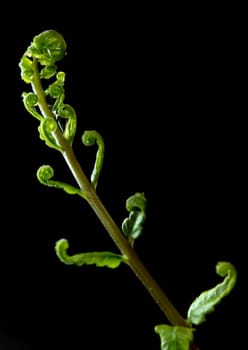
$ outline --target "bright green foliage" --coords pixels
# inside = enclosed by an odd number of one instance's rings
[[[45,141],[48,146],[54,148],[63,152],[63,148],[59,142],[60,137],[59,132],[61,133],[65,141],[72,144],[76,130],[77,122],[76,112],[72,106],[64,103],[65,94],[64,90],[65,76],[65,72],[57,72],[57,66],[55,62],[60,61],[64,56],[66,52],[66,44],[62,36],[54,30],[47,30],[36,36],[24,54],[19,63],[22,78],[27,84],[31,84],[33,92],[23,92],[22,96],[24,104],[29,113],[41,122],[41,125],[39,126],[40,138]],[[56,75],[55,80],[44,90],[41,84],[41,79],[50,79]],[[44,119],[49,119],[49,121],[44,121]]]
[[[41,120],[40,126],[38,128],[40,135],[40,139],[44,140],[47,146],[48,146],[62,152],[62,148],[54,135],[54,134],[58,129],[58,125],[55,119],[51,117],[47,117],[47,118]]]
[[[110,252],[104,251],[106,252],[98,252],[82,253],[76,254],[71,256],[67,254],[67,250],[69,247],[68,241],[66,239],[62,239],[56,242],[55,248],[57,255],[62,262],[68,265],[74,264],[80,266],[85,264],[90,265],[94,264],[97,266],[101,267],[105,266],[113,269],[119,266],[124,260],[121,255]]]
[[[33,62],[24,54],[19,63],[19,67],[21,68],[21,78],[27,83],[31,83],[33,79],[34,75]]]
[[[122,226],[123,233],[127,236],[131,244],[133,245],[135,239],[136,239],[140,236],[143,231],[143,224],[146,218],[146,212],[145,214],[146,204],[147,202],[144,193],[136,193],[127,199],[126,204],[126,208],[129,213],[130,211],[129,217],[124,219]]]
[[[23,99],[23,102],[25,107],[30,114],[40,121],[42,121],[43,118],[41,114],[38,112],[36,107],[38,106],[38,96],[35,94],[31,92],[27,93],[25,91],[22,95]]]
[[[65,139],[69,141],[70,144],[72,144],[75,135],[77,124],[77,120],[76,113],[73,107],[68,104],[64,104],[65,92],[64,93],[65,72],[58,72],[56,76],[56,81],[49,85],[45,92],[47,96],[49,96],[55,100],[53,105],[51,109],[56,118]],[[66,121],[64,127],[62,124],[63,120]]]
[[[225,279],[215,287],[200,294],[191,305],[188,311],[187,317],[190,322],[196,325],[200,324],[205,321],[205,315],[214,311],[215,305],[219,303],[222,299],[224,297],[229,294],[235,285],[236,284],[237,274],[235,267],[231,263],[227,262],[219,262],[216,266],[216,273],[222,277],[225,277]]]
[[[155,326],[155,332],[159,334],[161,342],[161,350],[189,350],[190,344],[192,342],[193,338],[193,333],[194,329],[190,328],[175,326],[166,325],[162,324],[163,325],[159,325]]]
[[[33,41],[27,50],[26,54],[27,56],[36,58],[40,63],[40,64],[48,66],[56,62],[62,60],[66,52],[66,43],[63,37],[59,32],[52,30],[47,30],[34,37]]]
[[[82,141],[84,145],[89,146],[93,145],[97,142],[98,150],[96,156],[95,164],[91,175],[91,183],[95,190],[97,185],[100,173],[102,168],[104,157],[104,142],[102,137],[97,131],[93,130],[87,130],[83,133],[82,137]]]
[[[83,197],[84,193],[79,189],[69,184],[59,181],[52,180],[52,179],[54,175],[54,171],[52,167],[48,165],[43,165],[38,169],[37,173],[37,177],[40,182],[45,185],[52,187],[63,189],[66,193],[71,194],[77,194]]]
[[[55,63],[63,58],[66,53],[66,44],[61,34],[53,30],[47,30],[36,36],[24,54],[19,63],[22,78],[27,84],[31,84],[32,92],[23,92],[22,96],[24,105],[28,112],[40,122],[38,129],[41,140],[45,141],[46,145],[60,152],[65,155],[72,145],[76,131],[77,125],[77,116],[75,110],[71,105],[64,103],[65,95],[64,85],[65,83],[65,72],[57,72],[57,66]],[[95,191],[103,164],[104,154],[104,143],[100,134],[94,130],[90,131],[85,131],[82,137],[83,143],[88,146],[96,143],[98,147],[95,162],[91,176],[91,183]],[[67,193],[74,194],[76,193],[86,198],[83,191],[65,183],[52,180],[53,171],[45,166],[40,168],[37,173],[38,178],[41,183],[46,185],[64,189]],[[54,79],[44,90],[42,86],[42,79],[49,79],[53,77]]]
[[[47,79],[51,78],[56,73],[57,67],[55,62],[59,61],[63,58],[66,53],[66,43],[62,35],[56,31],[52,30],[47,30],[34,37],[33,41],[27,49],[24,55],[21,60],[19,65],[21,69],[21,76],[23,80],[27,83],[31,83],[36,73],[33,64],[32,59],[35,59],[40,65],[45,66],[41,71],[40,76]]]

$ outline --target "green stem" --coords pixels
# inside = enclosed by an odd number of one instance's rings
[[[81,190],[85,193],[86,199],[93,210],[126,260],[127,263],[141,282],[165,315],[171,324],[181,326],[187,327],[189,326],[186,321],[179,313],[144,265],[117,225],[114,221],[98,196],[95,190],[87,178],[78,161],[71,146],[63,136],[58,128],[53,134],[62,150],[62,154],[76,181]],[[55,117],[47,104],[45,95],[39,77],[36,60],[33,60],[34,75],[32,83],[32,88],[38,97],[40,110],[45,119],[46,117]]]
[[[109,234],[122,254],[126,259],[126,261],[137,276],[163,312],[171,324],[183,326],[187,327],[188,325],[169,300],[168,298],[141,261],[134,250],[130,245],[128,241],[124,236],[99,198],[94,189],[87,179],[78,162],[74,154],[72,149],[68,149],[64,156],[65,160],[72,170],[74,177],[81,189],[86,192],[86,199]]]
[[[127,239],[123,235],[119,228],[116,224],[98,196],[94,189],[86,177],[76,158],[71,146],[67,146],[63,155],[75,178],[79,186],[86,194],[86,198],[89,204],[94,211],[101,222],[125,258],[127,262],[136,275],[159,306],[172,325],[189,326],[171,303],[168,298],[145,267],[137,255],[135,251],[130,245]]]
[[[48,105],[46,101],[46,97],[41,83],[38,68],[38,63],[36,59],[33,59],[33,73],[34,71],[32,82],[31,81],[32,88],[34,92],[38,97],[39,103],[39,107],[42,114],[45,118],[50,117],[54,117],[54,116]]]

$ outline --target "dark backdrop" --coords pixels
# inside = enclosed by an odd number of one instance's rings
[[[238,279],[236,287],[197,330],[196,338],[201,350],[239,348],[242,343],[241,320],[244,308],[244,255],[246,251],[245,235],[247,231],[246,216],[246,116],[244,88],[244,58],[242,36],[242,19],[231,9],[222,9],[156,8],[112,8],[78,9],[67,4],[59,13],[51,10],[23,13],[13,27],[5,26],[3,32],[1,99],[1,180],[2,185],[1,286],[0,341],[1,349],[63,350],[68,349],[159,349],[159,336],[153,331],[154,325],[168,322],[141,284],[125,265],[113,271],[106,268],[66,266],[59,262],[54,251],[54,243],[61,238],[68,238],[73,252],[104,250],[118,251],[103,227],[83,200],[59,190],[42,186],[36,179],[36,171],[40,165],[49,164],[54,167],[56,179],[74,183],[70,172],[59,153],[49,148],[39,139],[36,120],[29,115],[22,104],[21,93],[31,88],[21,80],[18,62],[34,36],[47,29],[57,29],[64,37],[68,45],[66,58],[59,64],[59,69],[66,72],[66,102],[75,108],[79,120],[74,149],[88,177],[95,157],[95,149],[83,146],[80,138],[85,129],[96,129],[105,140],[105,160],[98,186],[98,194],[119,226],[126,216],[125,199],[136,192],[144,192],[148,201],[147,216],[143,235],[136,243],[136,251],[180,312],[185,316],[189,305],[200,292],[212,287],[222,280],[215,273],[216,262],[224,260],[232,262],[238,269]]]

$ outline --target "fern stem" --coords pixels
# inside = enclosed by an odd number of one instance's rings
[[[126,261],[131,268],[153,298],[167,318],[172,325],[189,326],[172,304],[168,298],[149,272],[140,259],[135,251],[124,236],[119,228],[116,224],[98,196],[96,192],[87,178],[76,158],[72,148],[68,146],[63,145],[64,152],[63,155],[68,165],[72,172],[75,179],[82,191],[85,192],[87,201],[120,251],[125,258],[126,256]]]
[[[86,176],[76,157],[72,147],[63,136],[58,128],[53,134],[58,144],[61,148],[61,152],[77,183],[80,188],[84,193],[86,199],[93,210],[120,251],[125,258],[127,263],[144,286],[154,300],[158,305],[170,323],[173,325],[189,327],[188,323],[186,321],[180,314],[160,287],[156,281],[144,265],[133,248],[123,234],[107,210],[98,196],[94,188]],[[47,104],[46,99],[41,83],[37,67],[37,62],[34,58],[33,64],[34,74],[32,82],[32,87],[38,98],[39,104],[38,102],[39,108],[44,118],[55,117]]]

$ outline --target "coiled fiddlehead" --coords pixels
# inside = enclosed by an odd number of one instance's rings
[[[54,66],[55,62],[59,61],[63,59],[66,53],[66,49],[67,45],[62,35],[58,32],[54,30],[47,30],[34,37],[33,41],[27,49],[26,56],[35,58],[42,65],[47,67]]]
[[[33,92],[23,92],[22,96],[24,105],[28,112],[40,122],[38,129],[41,140],[45,141],[46,145],[59,151],[67,158],[65,150],[72,146],[76,131],[77,125],[77,116],[75,110],[71,105],[64,103],[65,97],[65,92],[64,88],[65,80],[65,73],[61,71],[57,72],[57,67],[56,63],[62,59],[65,55],[67,46],[65,41],[61,34],[53,30],[47,30],[34,37],[33,41],[29,46],[20,61],[19,66],[21,70],[21,77],[27,84],[31,84]],[[85,145],[92,145],[97,142],[98,150],[96,155],[95,164],[91,176],[91,184],[95,191],[97,185],[103,162],[104,154],[104,143],[100,134],[94,130],[85,132],[81,139]],[[48,80],[53,77],[54,79],[44,91],[41,81],[44,79]],[[52,181],[41,181],[38,175],[40,182],[51,185]]]
[[[126,208],[129,213],[130,213],[128,218],[125,218],[122,224],[122,230],[125,236],[127,236],[130,243],[133,247],[134,241],[134,240],[138,238],[141,234],[143,231],[143,223],[145,222],[146,216],[146,212],[145,214],[147,200],[146,199],[144,193],[136,193],[130,197],[126,200]]]
[[[57,67],[56,62],[60,61],[66,54],[66,43],[61,34],[53,30],[47,30],[34,37],[33,41],[29,46],[20,61],[19,66],[21,70],[21,77],[27,84],[31,84],[33,91],[32,93],[25,92],[22,94],[24,105],[30,114],[42,123],[43,119],[50,118],[54,119],[59,126],[52,131],[53,137],[47,130],[49,129],[44,129],[44,125],[38,128],[41,139],[45,141],[48,146],[58,150],[63,151],[60,132],[66,141],[72,144],[76,130],[77,117],[74,108],[68,104],[64,103],[65,92],[64,94],[65,72],[57,72]],[[42,78],[48,80],[55,76],[55,81],[49,84],[48,88],[44,90],[41,83]],[[62,127],[60,121],[61,117],[65,122]]]
[[[68,104],[64,104],[65,92],[64,90],[65,74],[64,72],[58,72],[56,76],[56,81],[49,85],[48,89],[45,91],[47,95],[56,100],[52,106],[52,111],[54,114],[61,131],[66,140],[71,144],[72,144],[75,135],[77,124],[77,120],[76,113],[73,107]],[[65,120],[65,127],[60,122],[61,118]]]
[[[85,145],[89,146],[93,145],[97,142],[98,150],[96,156],[95,162],[91,176],[91,183],[95,190],[97,185],[100,173],[102,168],[104,157],[104,143],[103,139],[99,133],[97,131],[93,130],[86,130],[82,136],[82,141]]]
[[[82,197],[84,197],[84,192],[77,188],[69,184],[59,181],[53,180],[54,172],[53,168],[49,165],[43,165],[38,169],[37,174],[36,174],[39,181],[43,184],[47,186],[62,189],[67,193],[70,194],[77,194],[81,196]]]
[[[31,92],[27,93],[25,91],[22,95],[23,99],[23,102],[25,107],[30,114],[40,121],[44,120],[43,119],[42,115],[39,113],[38,113],[36,108],[38,105],[38,96],[35,94]]]

